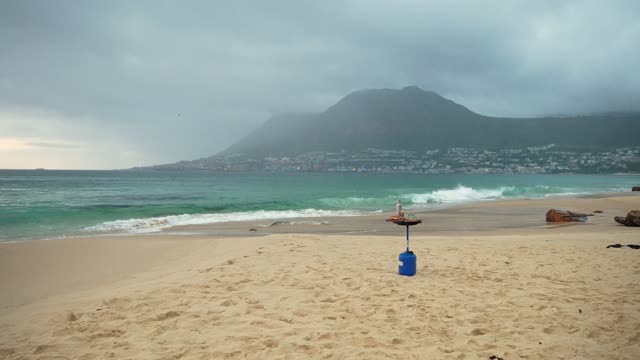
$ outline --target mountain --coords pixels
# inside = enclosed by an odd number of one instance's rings
[[[330,152],[363,150],[369,148],[415,150],[458,147],[499,149],[504,148],[519,148],[552,144],[563,147],[601,149],[640,145],[640,113],[614,113],[567,117],[523,118],[502,118],[483,116],[435,93],[412,86],[400,90],[384,89],[362,90],[351,93],[323,112],[314,114],[292,114],[275,116],[247,136],[223,151],[220,155],[239,153],[249,156],[282,156],[319,151]]]

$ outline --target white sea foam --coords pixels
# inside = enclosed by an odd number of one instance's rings
[[[505,192],[513,191],[513,187],[502,187],[495,189],[473,189],[473,188],[460,185],[454,189],[441,189],[433,191],[429,193],[419,194],[412,194],[408,196],[411,202],[417,205],[424,204],[437,204],[458,203],[485,200],[500,199],[505,197]]]
[[[386,198],[364,197],[347,197],[343,198],[324,198],[317,200],[322,204],[331,208],[354,209],[352,208],[361,209],[369,209],[377,207],[381,205],[392,203],[395,201],[394,198]]]
[[[304,209],[302,210],[270,211],[261,210],[259,211],[211,214],[189,214],[175,215],[160,217],[142,218],[123,220],[108,221],[94,226],[87,227],[83,230],[94,232],[123,232],[146,233],[159,231],[166,228],[183,225],[195,225],[210,224],[237,221],[274,220],[282,219],[305,218],[333,216],[357,216],[363,214],[352,211],[344,210],[337,211],[310,209]]]
[[[542,196],[546,198],[550,197],[554,197],[573,196],[579,196],[592,194],[589,192],[573,192],[569,191],[567,192],[561,192],[555,193],[545,194]]]

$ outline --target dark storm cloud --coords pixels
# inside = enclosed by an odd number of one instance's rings
[[[559,113],[578,113],[615,110],[639,110],[640,78],[635,69],[640,53],[640,5],[635,1],[527,1],[449,2],[352,0],[330,2],[276,1],[227,2],[205,1],[4,1],[0,6],[0,112],[21,113],[30,111],[56,113],[54,122],[43,117],[6,120],[0,117],[0,136],[21,137],[55,135],[54,143],[82,141],[86,143],[112,138],[119,148],[127,147],[137,161],[156,163],[207,156],[219,151],[275,113],[286,111],[320,111],[352,90],[373,87],[400,87],[413,84],[438,92],[483,114],[502,116],[536,116]],[[108,162],[132,165],[123,159]]]

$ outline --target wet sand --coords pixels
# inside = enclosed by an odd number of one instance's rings
[[[610,225],[614,216],[625,216],[629,210],[640,207],[640,194],[630,192],[583,197],[558,197],[530,200],[511,200],[489,201],[460,205],[453,205],[427,211],[406,211],[414,214],[424,222],[411,228],[411,234],[419,235],[446,234],[466,234],[470,232],[497,231],[512,229],[525,229],[548,228],[554,226],[546,223],[544,214],[551,208],[569,210],[593,215],[586,224],[577,224],[581,226]],[[277,220],[269,220],[200,225],[180,226],[165,230],[165,234],[181,234],[223,236],[262,236],[270,234],[302,233],[321,234],[397,235],[404,233],[405,229],[384,221],[389,214],[382,213],[353,217],[327,217],[319,219],[300,218],[281,221]],[[593,213],[598,209],[603,213]]]

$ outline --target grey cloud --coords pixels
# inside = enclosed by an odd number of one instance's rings
[[[640,110],[640,75],[635,73],[635,62],[640,56],[640,3],[633,1],[525,1],[447,2],[358,0],[317,2],[287,1],[224,2],[220,1],[28,1],[3,1],[0,11],[0,109],[17,107],[49,110],[105,130],[104,135],[114,136],[145,154],[148,162],[167,162],[210,155],[224,148],[275,113],[290,111],[320,111],[351,91],[371,87],[400,87],[413,84],[438,92],[482,114],[501,116],[539,116],[558,113],[578,113],[617,110]]]
[[[45,142],[39,141],[31,141],[33,142],[28,142],[28,145],[32,147],[42,148],[59,149],[77,149],[82,147],[78,144],[60,143]]]

